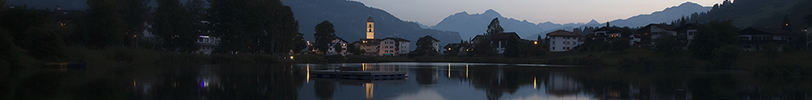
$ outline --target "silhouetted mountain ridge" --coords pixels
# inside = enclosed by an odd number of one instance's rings
[[[305,39],[310,41],[314,40],[313,34],[315,33],[314,28],[316,24],[326,20],[331,22],[335,27],[336,35],[350,42],[366,37],[365,29],[367,18],[371,16],[374,20],[375,24],[375,38],[381,39],[387,37],[397,37],[407,39],[415,43],[419,37],[428,35],[440,40],[441,45],[452,42],[458,42],[460,39],[459,34],[455,32],[426,29],[421,28],[418,23],[404,21],[392,15],[385,11],[379,9],[368,7],[361,3],[356,1],[336,0],[281,0],[283,4],[291,7],[294,13],[294,17],[299,21],[300,27],[300,32],[305,35]],[[412,49],[414,49],[416,45],[411,45]]]

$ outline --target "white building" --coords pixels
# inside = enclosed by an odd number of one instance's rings
[[[739,37],[738,35],[739,40],[738,45],[745,51],[760,51],[764,50],[771,49],[782,51],[783,46],[791,40],[794,34],[791,33],[791,32],[776,28],[751,27],[739,31]],[[771,44],[775,44],[775,48],[766,48]]]
[[[431,40],[432,44],[432,48],[436,51],[434,52],[440,53],[441,48],[439,48],[439,40],[430,36],[425,36],[431,39],[432,41]]]
[[[200,53],[207,55],[210,55],[214,50],[217,46],[219,44],[220,38],[212,36],[206,35],[200,35],[198,39],[195,41],[199,46],[199,47],[198,51],[195,52]]]
[[[385,38],[381,40],[380,39],[378,55],[381,56],[385,56],[387,55],[392,56],[405,55],[409,53],[409,42],[411,41],[401,38],[396,38],[388,37],[390,38]]]
[[[635,34],[637,35],[633,37],[641,42],[639,42],[634,45],[636,46],[652,46],[655,44],[654,40],[656,40],[660,37],[667,35],[676,36],[678,32],[674,31],[673,31],[676,27],[671,25],[663,24],[650,24],[638,30],[641,34]]]
[[[348,42],[340,38],[335,38],[329,45],[329,47],[327,51],[327,55],[340,55],[344,56],[348,54],[347,49]],[[338,47],[340,48],[335,48]]]
[[[580,37],[582,37],[578,34],[573,32],[562,30],[556,30],[558,31],[551,32],[546,34],[550,42],[550,46],[549,51],[552,52],[559,52],[571,50],[572,48],[577,46],[583,43],[584,42],[579,40]]]

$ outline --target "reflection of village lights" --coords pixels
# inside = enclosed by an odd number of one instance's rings
[[[309,71],[310,67],[309,69],[309,63],[305,66],[307,66],[306,69],[307,73],[306,78],[307,76],[306,82],[309,83],[310,74]],[[292,60],[292,57],[291,58]]]
[[[468,65],[466,63],[466,78],[468,78]]]
[[[366,64],[364,63],[362,63],[362,71],[366,71]]]
[[[202,80],[200,84],[202,88],[204,88],[209,86],[209,84],[205,79],[203,80]]]
[[[136,80],[134,79],[133,84],[134,88],[136,85]]]
[[[447,71],[448,69],[447,73],[447,77],[451,78],[450,77],[450,66],[451,68],[450,63],[448,63],[448,67]]]
[[[366,99],[370,100],[374,97],[373,96],[374,91],[373,93],[374,88],[373,83],[367,83],[365,84],[366,90]]]
[[[534,77],[533,88],[536,89],[537,89],[537,81],[536,77]]]

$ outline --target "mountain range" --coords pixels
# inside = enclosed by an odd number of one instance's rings
[[[373,17],[375,24],[375,38],[380,39],[388,37],[394,37],[403,38],[415,42],[421,37],[428,35],[440,40],[440,45],[444,45],[448,43],[461,41],[458,32],[445,31],[421,28],[420,23],[404,21],[392,15],[385,11],[379,9],[368,7],[361,3],[356,1],[338,0],[281,0],[284,5],[290,6],[294,13],[294,17],[299,21],[300,29],[300,33],[304,34],[304,38],[311,41],[314,40],[315,25],[323,21],[329,21],[334,25],[335,33],[338,36],[349,42],[356,41],[365,37],[366,22],[368,17]],[[414,45],[410,45],[412,49],[417,47]]]
[[[521,21],[516,19],[503,17],[499,13],[492,9],[490,9],[480,14],[470,14],[466,12],[460,12],[449,16],[445,18],[435,26],[430,27],[431,29],[446,30],[459,32],[462,38],[465,39],[471,38],[477,35],[485,33],[486,28],[487,26],[493,18],[499,18],[500,24],[505,30],[507,32],[516,32],[521,37],[535,39],[537,35],[543,37],[546,33],[557,30],[571,30],[574,28],[591,26],[589,27],[597,27],[604,26],[606,23],[599,23],[593,19],[587,23],[574,23],[560,24],[548,22],[535,24],[524,20]],[[633,27],[640,27],[652,23],[667,23],[685,16],[689,16],[693,13],[709,11],[712,7],[704,7],[698,4],[691,2],[685,2],[680,5],[667,8],[661,11],[654,12],[650,14],[643,14],[624,19],[619,19],[609,22],[610,25],[624,27],[624,26]]]

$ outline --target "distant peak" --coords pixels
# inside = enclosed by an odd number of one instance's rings
[[[702,5],[692,2],[688,1],[688,2],[683,3],[678,6],[700,6]]]
[[[486,15],[491,16],[489,15],[497,16],[501,16],[499,13],[492,9],[490,9],[486,10],[483,14],[482,12],[482,15]]]
[[[591,21],[586,24],[600,24],[600,23],[593,19]]]

